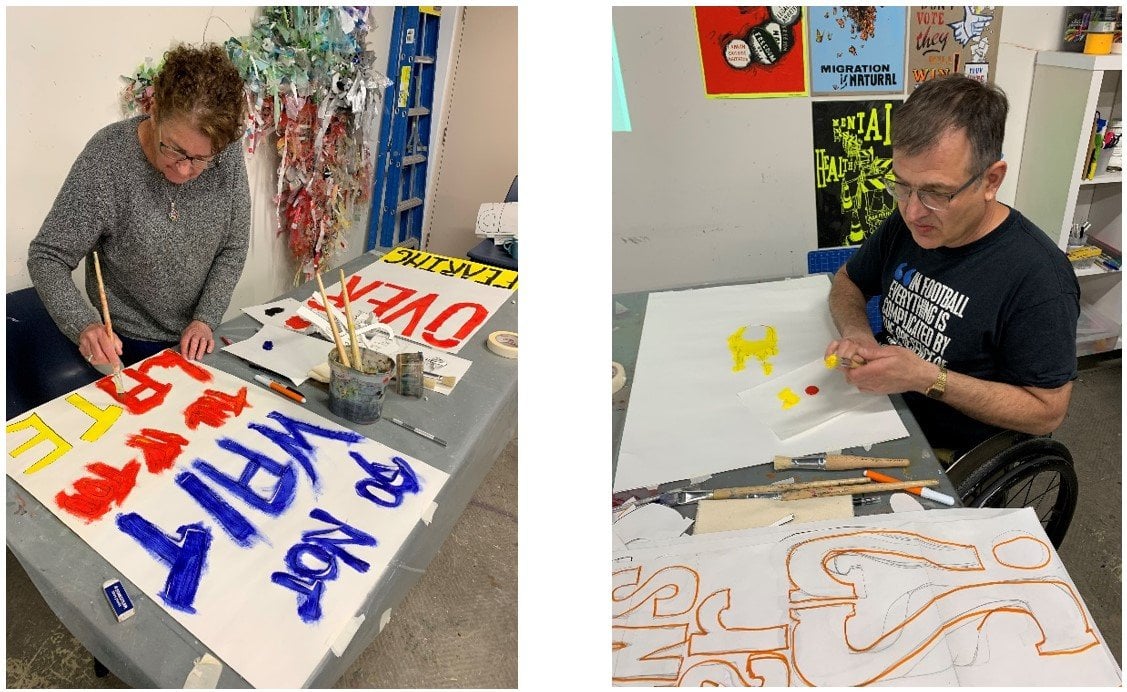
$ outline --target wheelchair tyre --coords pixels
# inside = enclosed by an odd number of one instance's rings
[[[995,475],[971,501],[968,506],[997,508],[1014,507],[1033,507],[1053,547],[1059,547],[1069,526],[1077,503],[1078,491],[1078,481],[1069,455],[1065,449],[1064,455],[1048,453],[1015,464]]]

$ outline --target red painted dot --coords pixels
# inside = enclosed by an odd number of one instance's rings
[[[813,385],[809,385],[805,390],[805,394],[812,396],[815,395],[819,392],[819,388]]]

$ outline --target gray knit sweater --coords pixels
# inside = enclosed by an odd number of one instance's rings
[[[147,116],[138,116],[107,126],[95,134],[74,163],[41,228],[29,246],[28,271],[40,297],[57,325],[73,342],[90,323],[101,323],[100,302],[92,257],[86,264],[86,292],[97,311],[84,303],[70,274],[91,251],[98,251],[113,328],[127,338],[150,341],[179,341],[183,330],[194,319],[215,328],[223,317],[246,260],[250,221],[249,185],[240,141],[233,142],[220,154],[218,164],[183,185],[174,185],[150,164],[141,147],[136,128]],[[180,216],[176,222],[168,219],[172,199]]]

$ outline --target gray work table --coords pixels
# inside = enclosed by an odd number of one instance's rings
[[[616,471],[619,451],[629,403],[645,314],[650,292],[617,294],[613,295],[612,346],[612,359],[622,365],[627,377],[626,385],[612,396],[612,442],[613,446],[612,475]],[[909,433],[909,437],[873,445],[870,449],[857,448],[843,449],[842,453],[892,458],[909,458],[911,463],[907,468],[886,469],[889,474],[910,480],[935,478],[939,480],[936,490],[957,498],[957,493],[939,465],[919,426],[901,397],[893,394],[891,400]],[[859,471],[822,471],[800,470],[777,471],[768,463],[715,474],[699,485],[702,490],[768,484],[793,476],[797,482],[858,476]],[[887,493],[873,493],[879,499],[876,503],[855,507],[856,514],[873,514],[891,512]],[[696,504],[676,508],[686,517],[695,517]],[[675,481],[660,485],[660,489],[666,490],[683,487],[686,481]],[[921,499],[920,503],[928,509],[944,507],[937,503]]]
[[[383,415],[398,417],[448,441],[446,448],[382,419],[371,425],[356,425],[328,411],[328,386],[308,379],[299,389],[307,398],[306,408],[448,473],[450,477],[436,497],[437,508],[429,525],[419,522],[367,598],[361,611],[367,616],[341,657],[328,652],[307,684],[311,687],[331,687],[379,633],[382,614],[397,607],[435,556],[491,466],[516,431],[517,363],[486,350],[486,336],[497,330],[517,331],[517,309],[515,292],[456,355],[472,361],[472,367],[448,397],[428,390],[425,399],[412,399],[388,392]],[[209,650],[90,547],[9,477],[7,481],[7,544],[60,621],[98,659],[126,683],[137,688],[181,688],[196,659]],[[236,341],[251,336],[260,325],[242,314],[216,329],[216,350],[202,362],[253,383],[254,371],[238,358],[221,351],[220,335]],[[121,624],[114,619],[101,591],[103,581],[120,577],[134,602],[137,615]],[[225,664],[218,687],[249,687],[247,682]],[[378,258],[381,253],[375,250],[343,265],[348,275]],[[286,295],[302,301],[318,289],[308,282]]]

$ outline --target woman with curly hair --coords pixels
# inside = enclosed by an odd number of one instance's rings
[[[41,228],[29,247],[28,270],[45,307],[64,334],[78,345],[81,355],[91,364],[130,364],[177,344],[185,357],[196,360],[214,349],[213,330],[223,318],[246,259],[250,221],[249,187],[240,141],[245,124],[243,81],[222,47],[212,44],[197,48],[181,45],[169,51],[155,80],[152,112],[106,126],[94,135],[74,163]],[[115,334],[107,334],[98,313],[83,300],[70,274],[91,251],[97,251]],[[86,291],[93,305],[101,305],[93,263],[86,262]]]

